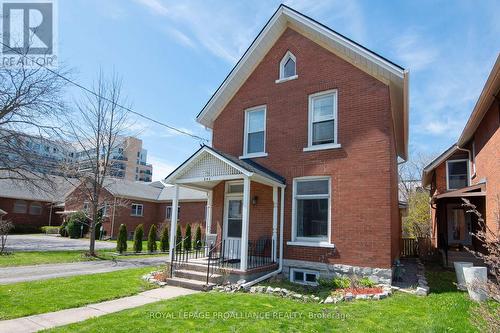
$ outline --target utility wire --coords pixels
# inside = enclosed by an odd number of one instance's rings
[[[191,137],[200,141],[201,142],[209,142],[209,140],[194,134],[192,134],[181,129],[175,127],[154,119],[148,116],[135,111],[128,107],[119,104],[111,100],[104,96],[100,95],[92,90],[57,72],[51,69],[44,64],[40,64],[35,61],[34,63],[62,79],[75,86],[97,97],[107,101],[125,110],[126,111],[157,124],[165,127],[178,133]],[[18,54],[22,57],[31,61],[27,56],[12,48],[1,41],[0,43],[7,48]]]

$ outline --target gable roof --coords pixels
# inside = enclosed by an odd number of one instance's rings
[[[458,140],[458,145],[463,146],[471,139],[484,116],[493,102],[495,98],[500,99],[500,52],[486,82],[473,110]]]
[[[374,52],[318,22],[285,5],[280,5],[277,10],[269,20],[243,55],[197,116],[197,122],[211,129],[214,121],[286,29],[290,28],[298,32],[355,66],[389,86],[397,152],[401,158],[406,159],[408,147],[408,114],[409,110],[408,81],[408,71]]]

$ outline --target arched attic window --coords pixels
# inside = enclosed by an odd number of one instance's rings
[[[295,79],[298,77],[296,69],[296,57],[289,51],[287,51],[287,52],[284,56],[280,62],[280,72],[279,70],[280,75],[279,79],[276,81],[277,83],[290,80]]]

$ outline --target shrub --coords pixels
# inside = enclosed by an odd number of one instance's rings
[[[168,226],[165,225],[162,231],[160,241],[160,250],[163,252],[168,252],[169,250],[169,237]]]
[[[195,237],[195,248],[196,250],[200,250],[202,246],[201,235],[201,226],[198,224],[196,228]]]
[[[119,231],[117,241],[117,249],[116,247],[117,252],[122,253],[126,251],[127,249],[127,232],[126,225],[122,224],[121,224],[119,228]]]
[[[59,228],[59,232],[60,236],[65,237],[69,236],[68,235],[66,227],[67,229],[67,222],[65,219],[65,222],[64,220]]]
[[[351,280],[347,277],[336,277],[331,280],[332,286],[332,288],[337,289],[342,289],[349,288],[351,285]]]
[[[357,284],[361,287],[364,287],[371,288],[375,286],[375,283],[368,278],[366,277],[364,277],[357,280]]]
[[[149,230],[147,248],[148,248],[148,252],[152,253],[157,251],[157,242],[156,244],[157,238],[157,228],[155,224],[152,224]]]
[[[192,238],[191,227],[189,223],[186,227],[184,241],[184,249],[188,251],[191,251],[192,247]]]
[[[136,253],[142,252],[142,244],[144,232],[144,229],[142,224],[139,224],[136,228],[134,232],[134,239],[133,248]]]
[[[70,238],[80,238],[82,234],[82,227],[84,227],[87,223],[87,219],[84,213],[82,212],[75,212],[69,216],[68,221],[66,228],[68,234]]]
[[[59,227],[55,226],[42,226],[41,229],[42,232],[48,234],[58,234],[59,232]]]
[[[176,245],[175,243],[176,250],[181,250],[182,248],[182,241],[183,239],[181,227],[178,223],[177,225],[176,234]]]

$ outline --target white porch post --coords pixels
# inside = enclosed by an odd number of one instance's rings
[[[280,247],[279,251],[280,255],[280,260],[279,264],[281,269],[283,262],[283,257],[284,229],[284,209],[285,191],[285,187],[281,187],[280,192],[281,195],[280,200]]]
[[[212,213],[213,191],[213,190],[209,190],[207,194],[207,198],[206,215],[206,228],[205,235],[206,241],[208,236],[210,234],[211,234]]]
[[[273,262],[276,262],[277,254],[277,234],[278,212],[278,188],[277,186],[273,186],[273,221],[272,238],[273,242],[272,253],[272,258]]]
[[[240,270],[245,271],[247,268],[248,244],[249,236],[249,226],[250,192],[250,181],[249,177],[245,176],[244,179],[243,197],[242,218],[242,225],[241,248],[241,255]]]
[[[179,185],[175,184],[174,187],[174,196],[172,202],[171,221],[170,232],[169,261],[172,262],[176,238],[177,221],[178,217],[178,201]]]

